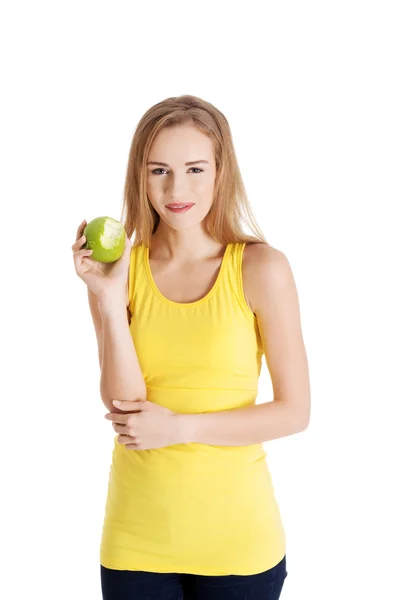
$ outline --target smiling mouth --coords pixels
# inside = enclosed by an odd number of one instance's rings
[[[166,208],[171,211],[176,213],[181,212],[185,212],[189,210],[194,204],[192,203],[188,203],[190,204],[174,204],[166,205]]]

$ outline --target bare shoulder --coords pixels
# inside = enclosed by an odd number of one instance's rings
[[[282,251],[266,243],[260,242],[246,244],[243,256],[243,285],[245,292],[246,299],[250,307],[255,314],[261,305],[264,305],[268,298],[278,290],[286,289],[294,286],[294,282],[292,270],[287,257]]]

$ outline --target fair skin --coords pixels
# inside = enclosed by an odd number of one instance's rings
[[[195,280],[191,275],[193,268],[198,269],[215,258],[218,265],[225,247],[211,238],[205,228],[205,219],[212,205],[216,168],[212,141],[193,126],[186,125],[160,131],[154,141],[149,155],[148,162],[147,169],[148,182],[147,191],[150,202],[161,218],[160,223],[151,241],[151,257],[153,273],[159,272],[159,277],[165,284],[171,275],[187,282],[186,288],[193,296],[193,289],[189,279]],[[172,203],[195,203],[187,213],[176,214],[168,210],[165,206]],[[184,163],[195,161],[196,164],[188,165]],[[169,272],[167,276],[163,276],[165,271]],[[172,292],[174,285],[169,286]],[[165,164],[160,165],[158,160]]]
[[[146,398],[146,386],[141,372],[129,327],[127,305],[127,275],[130,258],[131,245],[130,240],[126,238],[125,249],[120,259],[113,263],[106,264],[95,261],[90,258],[90,251],[81,247],[87,242],[83,232],[86,225],[86,220],[79,225],[76,235],[76,239],[72,247],[75,269],[77,274],[87,285],[89,304],[95,326],[101,371],[100,391],[103,402],[109,410],[113,409],[112,398]]]
[[[298,296],[291,268],[285,254],[269,245],[256,243],[246,245],[243,260],[243,284],[246,301],[257,318],[265,351],[265,357],[272,383],[274,396],[273,401],[233,410],[195,414],[178,414],[148,401],[138,394],[113,396],[123,402],[104,416],[111,421],[119,442],[132,450],[152,449],[174,444],[195,442],[204,444],[241,446],[260,443],[303,431],[308,425],[310,414],[310,390],[307,359],[301,329]],[[177,302],[193,302],[204,296],[214,284],[225,248],[206,233],[205,220],[211,207],[216,172],[212,141],[192,126],[186,125],[160,131],[150,148],[149,161],[162,161],[169,166],[148,165],[148,198],[160,217],[160,224],[151,241],[150,261],[153,277],[161,293],[168,298]],[[168,203],[193,202],[194,206],[187,213],[175,214],[165,209]],[[103,291],[99,313],[111,314],[112,296]],[[121,282],[119,298],[126,293],[126,285]],[[208,161],[189,166],[184,163],[199,160]],[[100,362],[106,363],[99,350]],[[109,332],[109,341],[114,338]]]

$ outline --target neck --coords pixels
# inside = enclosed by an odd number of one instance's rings
[[[177,231],[170,228],[163,228],[160,224],[150,241],[150,249],[151,257],[157,260],[166,260],[178,263],[186,263],[223,255],[225,247],[200,228]]]

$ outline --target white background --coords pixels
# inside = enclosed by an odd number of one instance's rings
[[[2,307],[1,312],[2,377],[1,478],[1,521],[2,571],[0,595],[8,600],[37,597],[43,600],[101,599],[99,550],[114,432],[103,416],[107,412],[100,398],[97,347],[84,284],[74,271],[71,247],[80,221],[105,214],[120,219],[125,171],[133,132],[144,111],[161,99],[186,93],[200,96],[218,107],[229,120],[242,174],[252,207],[268,242],[285,253],[293,269],[300,300],[303,332],[309,363],[312,394],[311,424],[305,432],[264,444],[287,536],[287,576],[282,600],[393,599],[400,597],[398,491],[399,334],[399,277],[398,222],[400,149],[399,26],[395,1],[232,2],[42,2],[30,2],[3,2],[0,10],[1,98]],[[272,399],[269,376],[264,362],[258,403]]]

